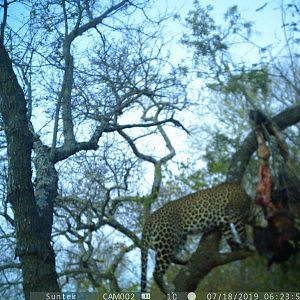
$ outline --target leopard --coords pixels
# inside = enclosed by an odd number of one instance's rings
[[[171,263],[180,265],[184,265],[188,263],[188,259],[184,259],[178,255],[184,247],[187,241],[188,235],[203,234],[208,233],[219,229],[230,247],[231,251],[245,248],[249,249],[249,241],[246,229],[246,224],[255,227],[255,226],[264,228],[268,226],[268,222],[265,216],[264,208],[256,204],[252,199],[240,185],[235,183],[226,182],[213,187],[195,192],[168,203],[149,215],[145,222],[142,232],[141,245],[141,292],[146,292],[147,288],[147,276],[148,250],[151,249],[155,251],[155,265],[153,275],[154,280],[162,292],[166,294],[171,291],[169,286],[164,280],[164,276]],[[239,240],[236,239],[238,234]]]

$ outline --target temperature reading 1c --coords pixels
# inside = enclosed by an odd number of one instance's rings
[[[172,292],[170,293],[168,293],[167,296],[167,300],[177,300],[178,297],[176,293]]]

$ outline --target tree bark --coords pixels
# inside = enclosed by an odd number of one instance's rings
[[[187,266],[182,268],[181,270],[174,279],[175,291],[180,292],[188,292],[195,291],[200,281],[214,268],[218,266],[226,264],[236,260],[241,260],[253,255],[253,252],[245,250],[241,250],[222,254],[219,253],[219,245],[221,234],[219,230],[217,230],[211,233],[206,234],[202,237],[197,249],[189,261]]]
[[[3,44],[0,44],[0,60],[1,64],[0,81],[0,90],[1,110],[7,142],[8,170],[8,199],[12,206],[14,214],[15,221],[17,242],[16,247],[16,254],[19,258],[22,266],[23,284],[25,299],[30,299],[30,292],[37,291],[60,291],[55,270],[55,255],[50,243],[50,237],[49,232],[45,235],[45,217],[39,212],[34,193],[32,181],[31,160],[31,153],[34,139],[29,127],[25,97],[14,73],[11,61]],[[53,213],[53,209],[48,213]]]
[[[42,224],[41,231],[43,236],[49,241],[51,240],[52,227],[53,223],[54,202],[58,194],[58,175],[53,162],[51,158],[51,148],[44,145],[38,140],[34,142],[34,148],[35,156],[34,161],[36,173],[35,186],[34,194],[40,219]]]

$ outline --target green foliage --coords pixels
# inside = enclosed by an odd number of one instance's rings
[[[208,84],[208,87],[213,90],[219,92],[226,94],[242,94],[242,95],[246,93],[253,98],[257,97],[259,91],[263,96],[267,96],[269,91],[270,77],[268,68],[265,64],[258,69],[251,69],[247,70],[243,67],[241,71],[233,73],[229,72],[224,80],[225,81],[219,81],[214,83]]]
[[[176,198],[189,192],[194,191],[200,190],[208,186],[208,185],[205,179],[205,172],[201,169],[197,169],[194,163],[188,162],[182,162],[178,163],[177,167],[179,172],[175,174],[171,169],[167,170],[167,180],[165,181],[163,186],[164,194],[168,194],[170,198]]]
[[[192,174],[186,175],[184,174],[186,173],[181,173],[179,177],[178,178],[181,182],[192,190],[195,191],[200,190],[208,186],[206,184],[204,179],[205,179],[203,175],[204,175],[202,171],[200,170],[197,171],[193,172]]]
[[[242,58],[238,62],[233,55],[234,51],[239,51],[235,46],[244,43],[248,43],[252,34],[253,22],[243,19],[240,13],[237,5],[228,8],[224,15],[224,24],[218,25],[212,17],[213,7],[210,5],[206,7],[202,7],[198,1],[195,1],[194,8],[189,14],[186,20],[187,26],[191,30],[191,34],[185,34],[181,41],[190,48],[194,50],[194,66],[197,70],[197,76],[206,79],[206,85],[213,93],[217,92],[221,98],[226,99],[230,94],[234,97],[239,97],[239,101],[243,101],[245,98],[252,101],[265,98],[268,94],[270,89],[270,74],[269,65],[261,62],[247,63]]]
[[[186,19],[188,25],[192,31],[192,35],[184,35],[182,39],[182,43],[195,48],[195,59],[200,56],[210,56],[219,51],[227,50],[227,45],[222,41],[222,37],[219,33],[220,29],[216,24],[214,20],[210,15],[210,13],[213,9],[212,5],[208,5],[205,9],[201,7],[198,1],[193,2],[195,6],[195,10],[189,12],[188,16]]]
[[[224,134],[222,133],[216,133],[212,142],[213,143],[206,147],[206,152],[203,158],[204,158],[207,163],[207,169],[210,174],[226,175],[230,161],[230,154],[232,149],[231,145],[233,144],[233,140]]]
[[[224,15],[224,24],[218,26],[212,16],[213,6],[209,5],[203,8],[198,1],[195,1],[193,10],[189,12],[188,16],[186,19],[187,27],[191,29],[191,34],[184,34],[180,42],[194,49],[194,62],[199,71],[203,66],[207,69],[203,72],[201,71],[201,76],[207,76],[208,72],[207,67],[212,73],[208,76],[219,77],[225,70],[229,71],[228,51],[233,44],[237,43],[240,36],[245,36],[250,37],[252,32],[253,23],[248,21],[243,20],[236,5],[228,8]]]
[[[234,148],[233,146],[235,141],[222,133],[215,133],[212,139],[212,143],[207,146],[205,150],[205,153],[201,159],[207,164],[203,168],[199,168],[195,163],[190,161],[182,162],[177,165],[178,170],[178,174],[174,174],[173,170],[168,170],[168,178],[164,183],[165,194],[170,195],[170,198],[179,198],[177,197],[192,191],[196,191],[210,187],[224,181],[226,177],[226,175],[230,161],[230,156]]]

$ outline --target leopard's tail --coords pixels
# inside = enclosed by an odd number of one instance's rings
[[[148,246],[146,242],[142,236],[141,247],[141,292],[146,292],[147,290],[147,274],[148,256]]]

